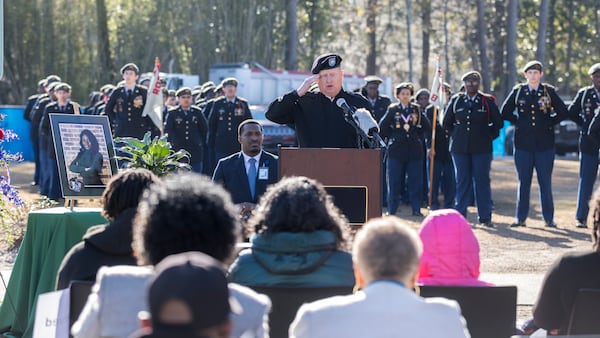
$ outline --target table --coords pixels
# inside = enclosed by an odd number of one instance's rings
[[[101,208],[79,208],[69,209],[61,207],[33,211],[28,216],[27,229],[18,253],[7,287],[5,298],[0,307],[0,337],[32,337],[36,303],[38,294],[54,291],[57,272],[64,256],[72,246],[81,240],[83,235],[91,225],[108,223],[101,214]]]

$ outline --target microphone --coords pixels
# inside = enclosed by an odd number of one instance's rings
[[[378,133],[379,127],[377,123],[371,115],[366,109],[359,109],[357,110],[347,104],[346,100],[344,98],[340,98],[336,100],[336,105],[342,109],[346,114],[350,114],[353,119],[352,119],[363,132],[369,136],[373,136],[382,148],[386,148],[386,144]]]

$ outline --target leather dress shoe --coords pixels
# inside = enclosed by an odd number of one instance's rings
[[[479,222],[481,225],[492,228],[494,227],[494,225],[491,220],[483,220]]]
[[[553,228],[557,228],[557,226],[555,222],[551,221],[552,222],[546,222],[545,225],[547,227]]]
[[[579,228],[587,228],[587,226],[584,221],[578,219],[576,223],[576,227]]]
[[[526,225],[524,221],[517,221],[519,222],[515,222],[510,225],[510,227],[525,227]]]

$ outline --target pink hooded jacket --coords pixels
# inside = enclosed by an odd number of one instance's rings
[[[492,284],[478,280],[480,272],[479,245],[470,225],[460,213],[453,209],[441,209],[432,212],[425,218],[418,233],[423,243],[423,252],[420,262],[418,283],[422,285],[449,285],[472,286],[491,286]]]

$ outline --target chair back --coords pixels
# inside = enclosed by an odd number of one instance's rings
[[[442,297],[455,300],[460,304],[462,314],[465,319],[472,338],[505,338],[510,337],[515,333],[517,294],[517,286],[492,286],[488,287],[466,286],[420,286],[420,295],[424,297]]]
[[[86,303],[92,287],[95,283],[91,281],[71,281],[69,288],[70,297],[69,312],[69,330],[78,318],[84,307]],[[68,337],[72,337],[70,333]]]
[[[270,338],[287,338],[289,327],[295,317],[297,311],[302,304],[333,296],[351,294],[352,290],[352,286],[324,287],[306,287],[300,286],[296,287],[288,286],[284,287],[280,286],[248,286],[255,291],[266,295],[271,299],[272,305],[271,311],[269,315]]]
[[[570,335],[595,334],[600,334],[600,319],[597,314],[600,313],[600,289],[580,289],[577,293],[570,316],[569,325],[567,332]]]

